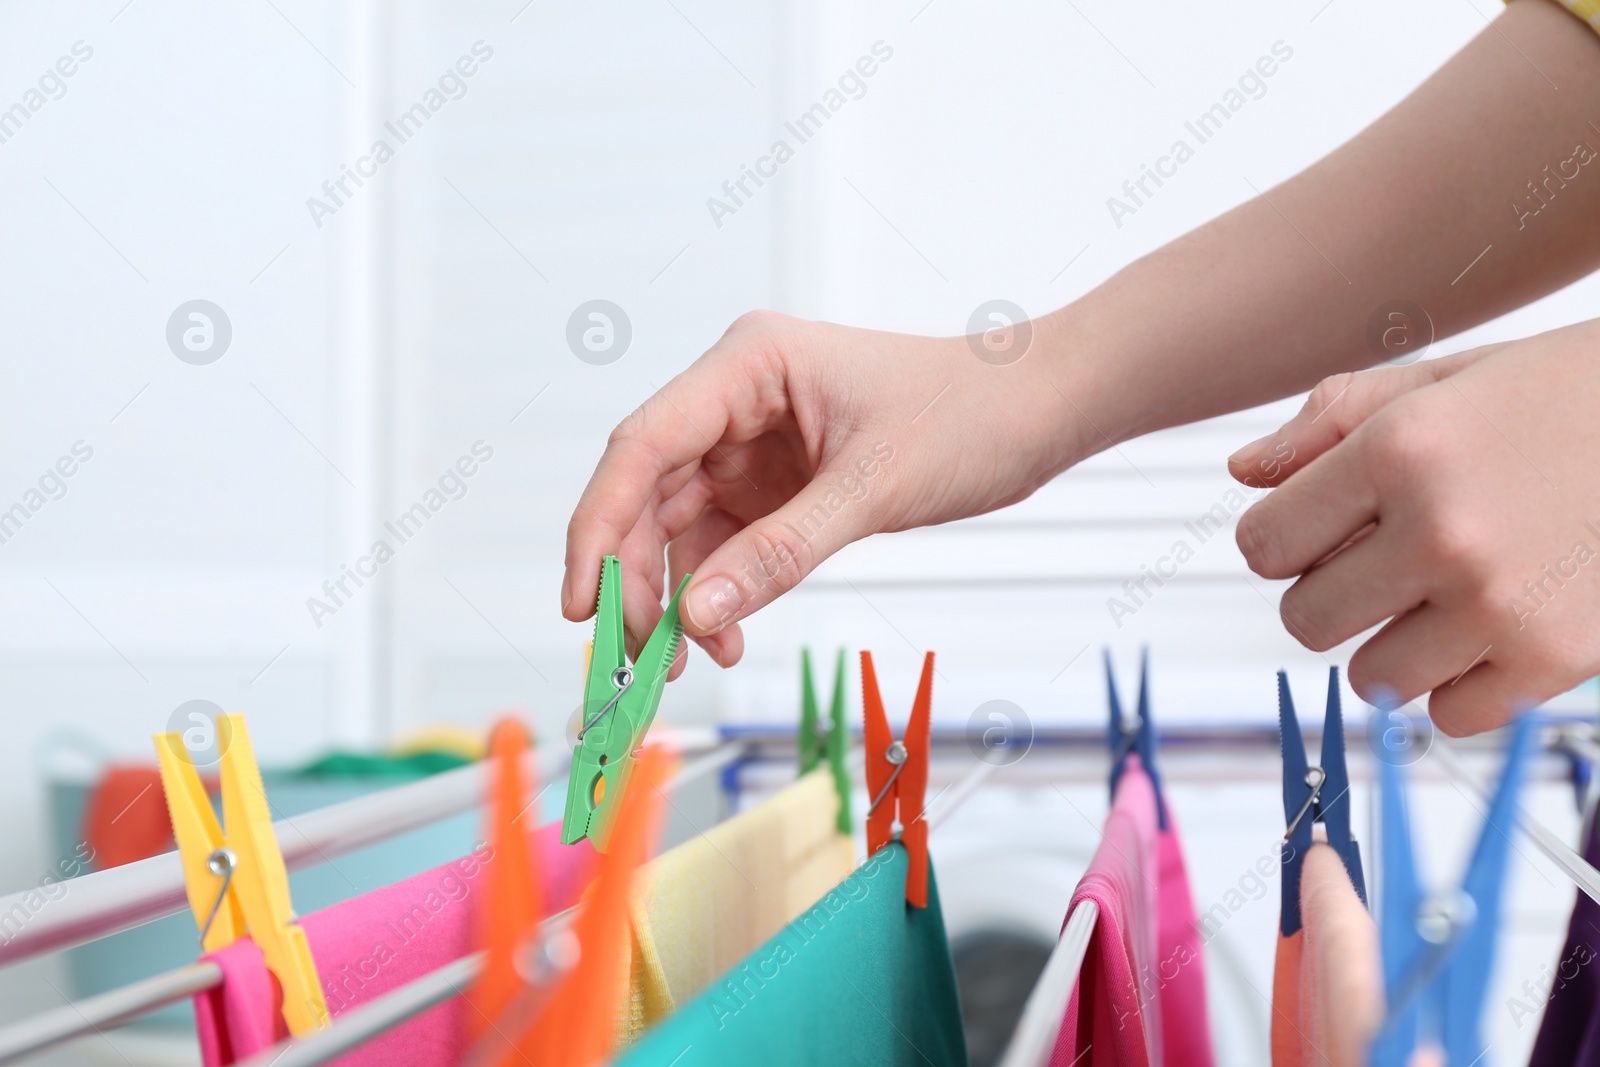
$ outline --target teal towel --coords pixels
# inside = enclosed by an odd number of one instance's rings
[[[867,1064],[912,1067],[967,1067],[967,1057],[956,983],[933,872],[929,872],[928,907],[908,908],[903,895],[909,856],[899,844],[891,844],[710,988],[646,1035],[617,1061],[618,1067],[689,1067],[731,1065],[770,1067]]]

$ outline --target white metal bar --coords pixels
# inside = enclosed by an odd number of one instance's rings
[[[751,746],[746,742],[740,740],[723,744],[699,757],[685,762],[668,782],[668,789],[674,789],[688,782],[718,771],[748,755]]]
[[[115,1026],[164,1006],[214,987],[221,982],[221,970],[217,964],[209,961],[194,964],[45,1012],[0,1031],[0,1064],[10,1063],[54,1046],[79,1035]]]
[[[996,772],[1001,765],[981,760],[978,765],[945,792],[935,797],[932,803],[925,806],[924,816],[929,825],[930,833],[937,829],[964,804],[966,800]],[[929,814],[929,807],[936,809]]]
[[[1074,908],[1063,931],[1025,1005],[1012,1039],[1001,1061],[1001,1067],[1043,1067],[1049,1063],[1059,1034],[1060,1026],[1087,952],[1098,916],[1098,906],[1095,901],[1085,899]]]
[[[422,1011],[459,992],[477,976],[482,959],[469,957],[423,976],[367,1004],[343,1017],[327,1030],[300,1041],[290,1040],[246,1063],[241,1067],[315,1067],[398,1025]],[[684,767],[670,783],[673,788],[689,778],[723,766],[743,755],[744,743],[736,742],[729,746],[742,751],[729,756],[720,749]],[[941,810],[945,815],[955,810],[996,769],[996,765],[982,763],[955,788],[955,793]],[[1067,929],[1073,929],[1073,921],[1086,922],[1092,931],[1096,904],[1087,900],[1076,909]],[[571,920],[572,910],[550,919],[553,924]],[[348,1035],[326,1036],[347,1029],[353,1031]],[[1080,912],[1088,912],[1085,920],[1075,919]],[[1083,938],[1086,948],[1088,935],[1085,931]]]
[[[299,1039],[290,1039],[244,1062],[240,1067],[310,1067],[326,1063],[415,1016],[465,991],[476,978],[483,965],[483,953],[473,953],[443,966],[378,998],[352,1009],[332,1025]]]
[[[481,953],[470,955],[422,976],[345,1014],[332,1026],[301,1039],[290,1039],[246,1062],[240,1067],[314,1067],[322,1065],[463,991],[478,977],[484,960]],[[731,742],[684,764],[663,787],[670,792],[693,780],[715,772],[745,756],[749,747],[745,742]],[[546,928],[559,928],[571,922],[575,908],[546,920]]]
[[[1596,901],[1600,903],[1600,874],[1574,849],[1527,812],[1519,803],[1516,809],[1519,823],[1537,847],[1582,891]],[[1487,808],[1490,803],[1490,793],[1465,767],[1456,755],[1444,745],[1436,743],[1430,751],[1438,756],[1454,780],[1472,791]]]
[[[454,994],[477,974],[478,960],[469,956],[351,1012],[331,1028],[303,1041],[281,1046],[259,1062],[304,1067],[325,1062]],[[1030,997],[1002,1063],[1003,1067],[1033,1067],[1047,1063],[1099,914],[1094,901],[1083,901],[1075,908]],[[1588,894],[1600,901],[1600,874],[1552,833],[1519,809],[1521,821],[1539,848]],[[931,831],[950,817],[999,767],[982,762],[935,802],[938,809],[927,814]],[[724,767],[746,755],[753,741],[731,742],[685,764],[669,785],[673,787]],[[1457,757],[1436,745],[1450,774],[1487,801],[1487,794],[1463,768]],[[41,1022],[37,1019],[0,1033],[0,1049],[10,1049],[18,1031]],[[305,822],[335,809],[300,817],[298,832],[310,839]],[[477,788],[460,810],[474,806],[482,792]],[[181,971],[149,980],[176,982]],[[350,847],[362,847],[388,835],[365,838]],[[102,996],[132,995],[136,985]],[[205,983],[169,999],[210,987]],[[140,1013],[136,1010],[119,1014],[122,1021]],[[401,790],[391,790],[362,800],[389,796]],[[435,813],[436,819],[455,814],[456,810]],[[477,767],[448,773],[460,775]],[[313,822],[312,829],[321,830],[321,823]]]
[[[330,1026],[303,1038],[290,1038],[244,1062],[240,1067],[313,1067],[324,1064],[422,1013],[454,996],[464,994],[480,974],[486,957],[479,951],[448,963],[346,1013]],[[568,929],[576,918],[580,905],[551,916],[542,924],[545,936]],[[668,789],[682,783],[676,778],[668,782]],[[467,1061],[474,1062],[470,1052]]]
[[[187,901],[179,855],[175,851],[64,881],[65,895],[35,911],[25,900],[34,891],[20,891],[0,899],[0,915],[27,914],[28,920],[0,943],[0,966],[114,934],[185,910]],[[485,792],[484,764],[478,763],[275,822],[273,827],[290,871],[313,866],[476,808]],[[559,773],[571,756],[553,750],[539,758],[530,752],[528,759],[538,767],[542,781]]]
[[[202,962],[146,979],[92,998],[73,1003],[0,1030],[0,1064],[6,1064],[87,1033],[125,1022],[179,999],[212,989],[222,981],[221,970],[214,963]],[[749,746],[742,741],[725,744],[683,765],[664,787],[669,792],[686,783],[715,772],[745,755]],[[408,1000],[399,1002],[412,1005],[410,1011],[387,1025],[393,1025],[437,1002],[417,1003]],[[329,1046],[334,1056],[351,1046]],[[389,795],[397,791],[391,790],[373,796]],[[296,1058],[283,1063],[302,1062]],[[481,799],[481,789],[474,803]]]

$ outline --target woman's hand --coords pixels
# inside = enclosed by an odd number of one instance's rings
[[[685,630],[723,667],[738,662],[744,646],[737,622],[786,592],[836,550],[869,534],[945,522],[1016,502],[1077,457],[1064,427],[1078,424],[1041,351],[1002,367],[979,359],[967,338],[933,339],[853,329],[765,312],[742,316],[707,353],[617,426],[569,525],[562,602],[564,616],[577,622],[594,614],[601,556],[618,553],[623,565],[626,626],[630,650],[637,649],[661,615],[662,595],[687,571],[696,575],[682,601]],[[1042,349],[1044,324],[1034,323],[1031,347]]]
[[[1351,658],[1351,685],[1368,701],[1388,690],[1404,702],[1431,692],[1430,715],[1444,733],[1460,736],[1489,729],[1600,672],[1600,322],[1588,322],[1523,340],[1408,366],[1338,375],[1319,383],[1302,411],[1277,432],[1240,450],[1229,462],[1236,477],[1259,479],[1263,455],[1293,455],[1268,482],[1282,486],[1247,512],[1238,525],[1238,542],[1251,569],[1265,578],[1299,578],[1282,598],[1281,615],[1290,632],[1309,648],[1324,651],[1380,623],[1387,623]]]

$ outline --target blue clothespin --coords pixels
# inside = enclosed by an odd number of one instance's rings
[[[1110,649],[1103,650],[1108,690],[1109,716],[1108,742],[1112,755],[1110,778],[1110,792],[1113,799],[1130,752],[1137,752],[1144,770],[1154,786],[1159,828],[1167,828],[1167,816],[1161,778],[1155,759],[1156,742],[1149,709],[1148,688],[1148,648],[1141,650],[1140,686],[1137,701],[1137,714],[1131,721],[1124,718],[1113,672]]]
[[[1569,776],[1573,790],[1576,809],[1581,817],[1588,809],[1589,792],[1595,773],[1595,767],[1585,759],[1574,753],[1568,753],[1569,767]]]
[[[1286,830],[1282,845],[1280,932],[1286,938],[1301,929],[1300,886],[1303,861],[1313,842],[1313,823],[1322,822],[1327,832],[1327,843],[1340,857],[1360,900],[1367,902],[1359,846],[1351,835],[1349,790],[1350,784],[1345,752],[1338,667],[1332,667],[1330,673],[1319,766],[1310,766],[1285,672],[1278,671],[1280,736],[1283,764],[1282,788]]]
[[[1527,759],[1537,732],[1531,713],[1515,723],[1499,785],[1459,890],[1426,896],[1417,881],[1402,779],[1398,767],[1380,761],[1382,792],[1382,920],[1379,933],[1389,1012],[1372,1048],[1371,1067],[1403,1067],[1416,1047],[1420,1035],[1442,1046],[1447,1063],[1465,1065],[1477,1062],[1486,1048],[1481,1038],[1480,1019],[1491,974],[1502,891],[1516,817],[1516,803]]]

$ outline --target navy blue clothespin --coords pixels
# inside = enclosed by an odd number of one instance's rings
[[[1302,863],[1313,842],[1313,823],[1324,823],[1328,844],[1339,856],[1362,903],[1367,900],[1359,846],[1351,835],[1349,790],[1350,784],[1345,751],[1338,668],[1332,667],[1330,673],[1319,766],[1310,766],[1285,672],[1278,671],[1280,735],[1283,764],[1282,792],[1287,831],[1282,842],[1280,932],[1286,938],[1301,929],[1300,887]]]
[[[1124,717],[1114,677],[1110,650],[1103,650],[1108,690],[1109,714],[1108,743],[1111,751],[1110,791],[1113,801],[1129,752],[1137,752],[1142,766],[1154,786],[1159,828],[1167,829],[1167,816],[1161,777],[1155,761],[1156,742],[1149,709],[1148,686],[1148,648],[1141,650],[1140,685],[1137,701],[1137,713],[1131,721]]]
[[[1574,753],[1568,752],[1569,776],[1573,790],[1575,807],[1581,817],[1588,809],[1589,792],[1595,773],[1595,768],[1589,761]]]
[[[1514,725],[1501,778],[1460,888],[1452,892],[1424,894],[1417,879],[1401,773],[1395,765],[1380,760],[1382,792],[1382,920],[1379,933],[1388,1011],[1372,1049],[1370,1067],[1405,1067],[1421,1036],[1442,1046],[1446,1063],[1463,1065],[1478,1062],[1486,1047],[1481,1038],[1480,1021],[1491,973],[1502,891],[1516,817],[1517,797],[1537,729],[1530,713]]]

